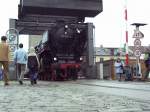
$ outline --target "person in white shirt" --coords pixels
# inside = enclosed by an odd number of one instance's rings
[[[27,52],[23,49],[23,45],[21,42],[19,45],[19,49],[17,49],[14,53],[14,61],[16,65],[17,71],[17,77],[21,86],[23,84],[23,82],[25,71],[27,60]]]

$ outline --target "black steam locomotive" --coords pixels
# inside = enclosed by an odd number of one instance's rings
[[[43,33],[43,38],[39,44],[35,48],[40,60],[42,66],[41,67],[42,71],[47,72],[43,74],[50,73],[49,75],[52,80],[58,80],[73,79],[77,79],[77,76],[78,72],[80,69],[81,62],[83,61],[83,57],[85,57],[87,46],[87,40],[88,42],[87,35],[87,24],[74,24],[70,23],[66,24],[64,21],[60,21],[55,25],[57,26],[52,27],[51,30],[48,30]]]

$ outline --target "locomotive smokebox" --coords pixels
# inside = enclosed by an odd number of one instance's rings
[[[67,16],[84,17],[93,17],[97,15],[101,12],[102,12],[102,0],[20,0],[19,9],[19,18],[21,18],[27,15],[37,15],[35,14],[46,15],[63,16]]]

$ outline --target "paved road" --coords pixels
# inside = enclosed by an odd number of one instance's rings
[[[74,83],[82,85],[92,86],[95,87],[95,86],[101,88],[100,91],[103,92],[108,93],[106,94],[111,94],[115,95],[124,96],[137,99],[150,101],[150,95],[148,95],[150,92],[150,82],[135,82],[129,81],[131,82],[126,81],[118,82],[118,81],[98,80],[79,80],[75,82]]]
[[[20,85],[16,82],[11,82],[11,86],[3,86],[3,82],[0,82],[0,112],[150,112],[150,99],[145,100],[144,98],[140,98],[134,97],[136,94],[132,97],[132,94],[127,96],[122,94],[120,95],[118,94],[125,91],[137,93],[140,92],[148,96],[150,92],[143,90],[144,89],[138,90],[134,90],[134,88],[132,92],[131,84],[132,85],[136,84],[136,83],[127,83],[126,88],[124,87],[126,83],[120,82],[122,83],[108,81],[110,82],[104,81],[90,80],[81,80],[83,81],[79,81],[55,82],[45,82],[39,81],[37,85],[33,86],[29,85],[31,84],[27,80],[23,86]],[[142,84],[137,83],[137,84],[142,85],[143,85],[143,87],[147,86],[149,84],[141,83]],[[114,83],[114,88],[108,86],[112,86]],[[131,87],[128,91],[127,87]],[[117,90],[119,92],[115,94],[114,94]],[[133,91],[138,91],[136,92]],[[144,93],[147,92],[146,94]]]

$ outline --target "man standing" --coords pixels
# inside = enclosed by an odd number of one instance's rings
[[[9,58],[9,46],[6,42],[7,38],[6,36],[2,36],[1,38],[0,49],[0,62],[4,69],[3,76],[4,74],[4,79],[3,77],[4,81],[4,85],[9,85],[8,80],[8,72]]]
[[[16,65],[17,71],[16,71],[17,73],[17,77],[21,86],[23,84],[23,82],[25,71],[27,60],[27,52],[23,49],[23,45],[21,42],[19,45],[19,49],[16,50],[14,54],[14,60]]]

